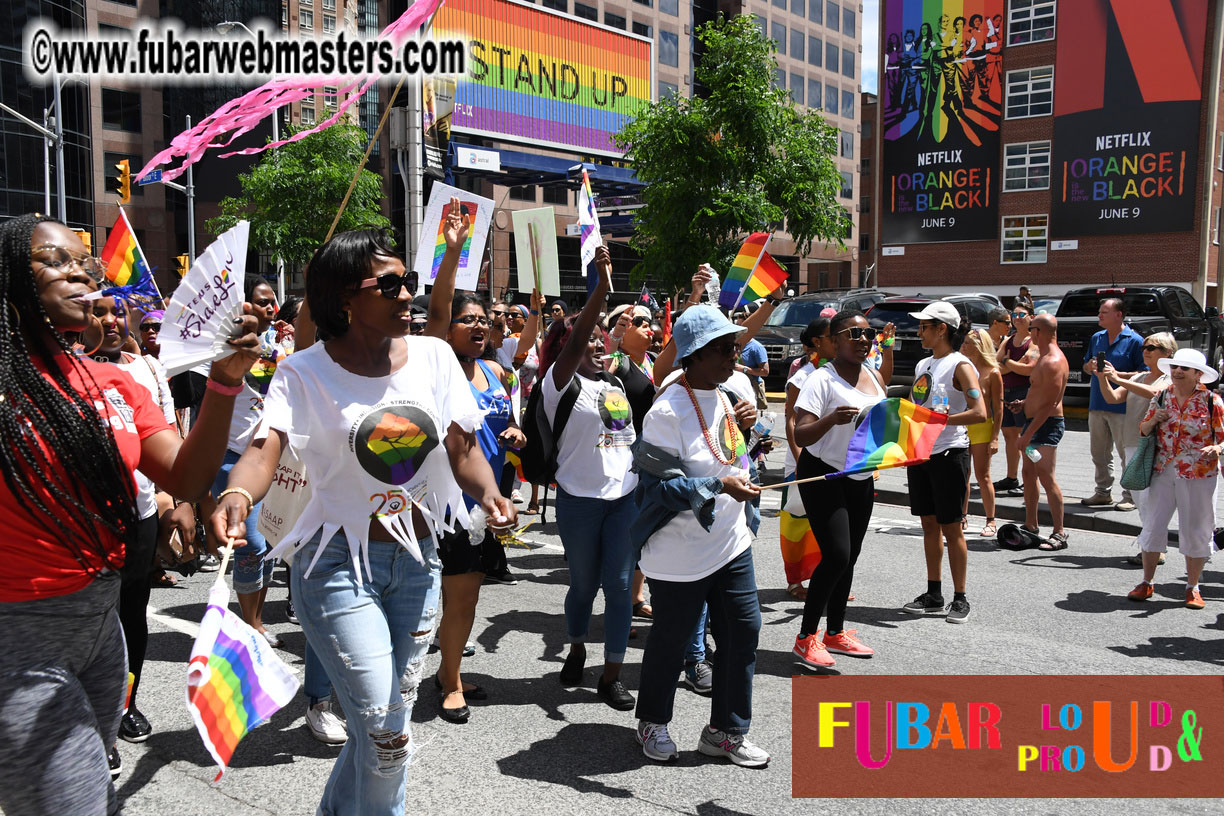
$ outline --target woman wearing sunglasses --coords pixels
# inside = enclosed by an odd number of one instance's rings
[[[1138,541],[1143,567],[1143,579],[1126,597],[1139,603],[1154,597],[1153,581],[1159,557],[1167,551],[1169,523],[1175,510],[1179,520],[1178,548],[1186,563],[1185,607],[1197,610],[1205,607],[1198,583],[1204,567],[1216,548],[1214,543],[1215,497],[1221,454],[1224,450],[1224,406],[1219,395],[1205,387],[1218,380],[1218,372],[1208,365],[1202,352],[1195,349],[1180,349],[1170,357],[1156,360],[1156,367],[1168,376],[1171,383],[1152,399],[1138,429],[1142,435],[1156,434],[1157,445],[1150,485],[1147,491],[1144,523]]]
[[[242,318],[243,338],[229,342],[237,353],[213,363],[199,419],[183,441],[145,390],[126,371],[72,353],[72,343],[89,322],[93,305],[83,297],[97,290],[102,271],[73,230],[45,216],[23,215],[0,224],[0,441],[5,478],[0,485],[0,524],[4,531],[4,555],[0,567],[0,807],[7,814],[99,814],[119,811],[106,755],[119,733],[127,682],[124,641],[117,609],[127,541],[135,534],[138,513],[133,475],[137,467],[175,496],[191,500],[205,493],[221,458],[237,387],[257,348],[253,318]]]
[[[845,629],[845,614],[857,561],[873,509],[874,485],[871,473],[798,485],[813,535],[820,544],[820,560],[812,572],[804,607],[804,614],[793,652],[800,663],[813,668],[826,668],[835,665],[830,653],[856,657],[871,657],[874,652]],[[855,429],[853,422],[860,412],[887,397],[886,387],[878,372],[866,364],[876,333],[858,310],[844,310],[829,320],[834,349],[832,362],[816,370],[804,382],[795,404],[795,443],[800,449],[796,473],[799,480],[844,470],[849,444]],[[818,631],[822,613],[827,616],[825,636],[821,640]]]
[[[475,433],[484,418],[452,349],[434,337],[410,338],[410,278],[382,232],[364,230],[340,233],[314,253],[307,279],[308,309],[322,340],[282,362],[267,396],[261,429],[232,471],[211,524],[215,536],[241,539],[250,507],[266,494],[286,445],[302,459],[313,495],[271,556],[292,556],[291,579],[297,614],[310,646],[321,660],[346,713],[348,737],[324,790],[319,812],[368,816],[403,813],[407,768],[415,749],[409,723],[437,616],[440,568],[435,538],[454,524],[470,524],[462,493],[476,497],[494,524],[514,524],[516,512],[499,491]],[[444,222],[445,263],[456,263],[468,227],[454,210]]]

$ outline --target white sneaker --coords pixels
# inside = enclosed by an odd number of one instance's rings
[[[636,729],[636,740],[642,746],[644,755],[648,758],[656,761],[665,762],[678,758],[679,754],[677,747],[668,732],[667,725],[651,723],[640,719]]]
[[[331,709],[330,700],[323,700],[312,707],[308,707],[306,714],[306,722],[308,727],[315,739],[325,744],[334,745],[344,744],[348,738],[345,723]]]
[[[770,755],[747,739],[745,735],[731,734],[705,726],[702,731],[697,750],[704,755],[718,757],[725,756],[735,764],[745,767],[755,768],[767,765],[770,760]]]

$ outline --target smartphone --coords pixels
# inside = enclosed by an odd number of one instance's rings
[[[1106,353],[1103,351],[1097,354],[1096,359],[1096,371],[1103,371],[1106,359]]]

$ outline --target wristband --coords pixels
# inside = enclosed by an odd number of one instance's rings
[[[890,337],[880,342],[879,345],[882,348],[893,348],[895,341],[895,337]]]
[[[783,300],[770,295],[766,297],[766,301],[772,306],[776,307]]]
[[[537,316],[541,313],[537,310],[530,310],[528,315]]]
[[[239,487],[227,487],[216,497],[219,503],[227,494],[237,494],[245,498],[248,502],[248,511],[253,508],[255,502],[251,494],[243,488]]]
[[[241,383],[237,385],[229,386],[223,384],[209,377],[206,382],[206,388],[210,390],[226,396],[236,396],[243,391],[244,385]]]

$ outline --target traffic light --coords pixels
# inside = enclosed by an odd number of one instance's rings
[[[184,277],[187,272],[189,271],[190,263],[189,255],[184,254],[176,256],[176,271],[180,278]]]
[[[91,233],[86,230],[74,230],[75,233],[80,239],[84,245],[87,253],[92,255],[92,240]]]
[[[131,182],[130,173],[129,160],[125,159],[118,162],[115,166],[119,173],[117,178],[115,191],[119,197],[119,204],[127,204],[130,200],[130,188]]]

